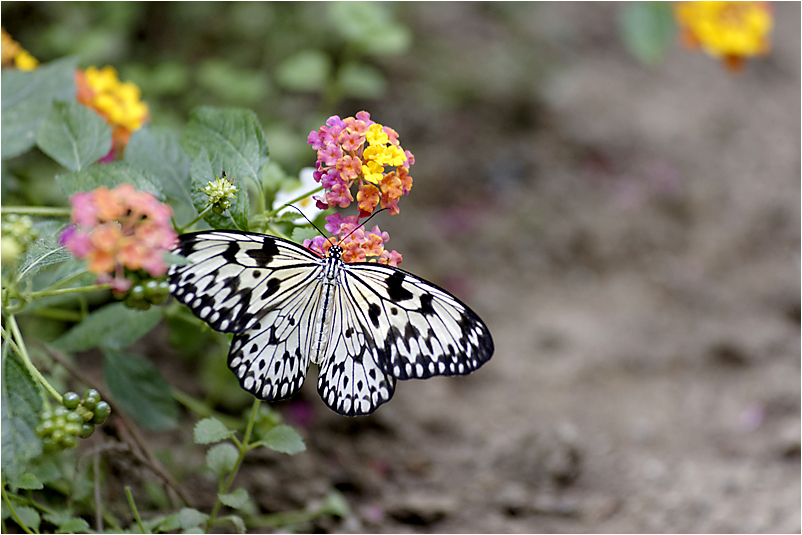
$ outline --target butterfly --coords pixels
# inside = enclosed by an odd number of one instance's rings
[[[488,327],[471,309],[445,290],[401,269],[377,263],[347,263],[342,260],[342,249],[334,244],[325,257],[290,241],[268,235],[229,230],[215,230],[181,235],[175,253],[188,258],[189,264],[173,264],[168,271],[169,292],[215,330],[234,334],[227,362],[244,389],[260,399],[269,401],[287,398],[301,389],[310,361],[320,366],[317,389],[326,405],[342,416],[368,415],[393,396],[397,380],[422,379],[437,375],[466,375],[489,361],[495,348]]]

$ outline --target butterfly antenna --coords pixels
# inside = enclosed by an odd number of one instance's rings
[[[383,208],[379,210],[370,215],[365,221],[361,223],[345,236],[343,237],[341,241],[344,240],[352,234],[361,227],[365,227],[368,222],[375,216],[384,211],[388,209],[387,208]]]
[[[287,205],[287,207],[292,208],[298,212],[304,219],[317,230],[320,235],[325,237],[323,232],[303,213],[300,209],[293,205]]]

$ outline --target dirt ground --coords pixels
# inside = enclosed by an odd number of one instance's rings
[[[399,216],[379,222],[404,257],[403,267],[450,289],[472,306],[490,326],[497,347],[493,359],[470,377],[400,382],[393,400],[368,417],[347,419],[328,411],[318,397],[312,371],[299,402],[312,413],[299,425],[309,450],[293,457],[264,451],[248,458],[236,484],[246,487],[264,512],[302,508],[337,487],[355,512],[351,519],[319,519],[315,531],[350,532],[800,532],[800,4],[777,4],[774,49],[768,58],[752,61],[735,76],[709,57],[674,47],[661,64],[648,69],[629,57],[617,37],[616,4],[520,4],[513,16],[487,4],[417,4],[408,21],[416,37],[412,56],[392,65],[392,97],[369,108],[375,118],[399,131],[404,145],[416,154],[415,185]],[[298,401],[281,406],[290,420]]]
[[[303,430],[310,450],[289,460],[272,454],[249,464],[243,476],[265,507],[298,507],[334,486],[346,495],[356,516],[343,522],[322,522],[317,529],[360,532],[800,532],[800,5],[778,4],[773,53],[732,76],[711,58],[676,48],[654,69],[639,65],[625,53],[616,34],[615,6],[543,5],[520,19],[513,30],[531,36],[557,28],[574,28],[562,42],[551,42],[545,67],[534,49],[530,62],[504,63],[504,51],[515,43],[487,6],[426,4],[412,22],[422,63],[400,65],[394,103],[371,111],[402,133],[402,142],[416,154],[415,186],[399,217],[383,222],[407,269],[442,284],[464,298],[489,324],[497,346],[493,359],[473,376],[399,383],[394,400],[369,417],[348,420],[324,410],[310,380],[303,390],[316,415]],[[448,77],[484,70],[484,79],[439,106],[421,109],[415,97],[428,89],[414,82],[416,74],[440,70],[438,52],[455,57],[464,52],[466,65],[452,65]]]

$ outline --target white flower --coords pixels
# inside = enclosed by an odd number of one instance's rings
[[[299,174],[300,184],[289,190],[282,190],[277,193],[273,205],[273,209],[283,206],[286,202],[295,201],[291,204],[297,208],[312,222],[322,210],[316,207],[316,203],[312,198],[311,193],[318,188],[319,184],[313,179],[313,172],[316,170],[312,167],[302,168]],[[297,213],[293,208],[287,207],[279,211],[278,215],[291,211]],[[295,200],[305,192],[309,192],[310,194],[303,199],[299,201]],[[299,216],[294,223],[305,223],[307,220]]]

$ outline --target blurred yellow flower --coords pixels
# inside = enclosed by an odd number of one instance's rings
[[[744,58],[768,53],[771,47],[769,37],[773,27],[773,16],[769,3],[760,1],[746,1],[742,2],[730,1],[689,1],[675,3],[675,15],[681,30],[684,43],[690,48],[702,48],[707,54],[724,60],[728,68],[736,70],[742,66]]]
[[[113,130],[114,150],[118,152],[122,152],[132,132],[140,128],[149,117],[148,105],[141,101],[141,90],[131,82],[120,82],[116,70],[109,65],[101,69],[91,66],[84,70],[76,70],[77,100],[84,105],[93,109],[109,123]]]
[[[40,63],[33,56],[19,45],[4,29],[0,29],[0,47],[2,50],[2,67],[15,67],[23,71],[30,71],[36,69]]]

